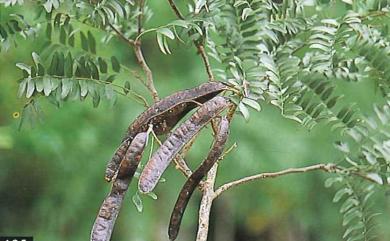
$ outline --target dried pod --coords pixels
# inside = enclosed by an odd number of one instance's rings
[[[229,105],[229,101],[223,97],[217,96],[204,104],[186,121],[170,134],[170,135],[148,162],[143,170],[139,180],[139,191],[146,193],[152,191],[163,173],[171,161],[192,138],[196,134],[213,118],[223,111]]]
[[[182,118],[190,111],[197,106],[197,103],[203,103],[211,99],[227,88],[227,86],[220,82],[209,82],[194,88],[177,92],[157,102],[142,113],[141,113],[129,127],[127,133],[120,146],[115,152],[113,157],[108,164],[106,170],[105,178],[107,181],[111,181],[118,169],[119,164],[129,144],[137,133],[144,132],[149,128],[149,124],[153,124],[153,131],[158,135],[165,134],[169,132],[177,123]]]
[[[207,173],[218,159],[219,159],[221,155],[228,137],[229,129],[229,122],[224,116],[220,122],[218,131],[216,136],[212,147],[207,157],[203,162],[194,172],[189,178],[186,182],[182,188],[171,215],[168,233],[170,240],[175,240],[178,234],[180,227],[181,222],[184,212],[192,194],[202,179]]]
[[[109,241],[124,197],[132,178],[136,171],[142,156],[142,153],[146,144],[148,134],[144,132],[135,136],[134,139],[129,146],[120,165],[117,177],[113,183],[110,193],[105,199],[100,209],[91,233],[91,241]]]

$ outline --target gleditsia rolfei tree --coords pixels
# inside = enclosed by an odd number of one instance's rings
[[[214,200],[232,187],[260,179],[317,170],[328,172],[330,177],[324,185],[338,184],[334,202],[342,202],[340,210],[345,228],[344,240],[370,240],[373,214],[368,206],[370,196],[389,182],[390,148],[390,90],[390,41],[388,37],[389,2],[381,0],[362,1],[274,0],[200,0],[188,1],[188,9],[180,9],[173,0],[161,4],[172,9],[172,13],[177,19],[152,28],[147,23],[159,9],[152,9],[145,0],[44,0],[40,1],[12,0],[0,0],[0,9],[9,13],[0,20],[0,45],[2,53],[13,47],[21,48],[23,42],[38,38],[46,39],[46,48],[29,53],[32,62],[16,64],[21,71],[18,95],[26,99],[21,124],[40,112],[38,102],[45,99],[60,107],[63,101],[91,99],[96,108],[102,100],[114,103],[118,95],[130,97],[147,108],[132,124],[107,167],[106,179],[114,184],[107,200],[114,196],[119,200],[110,203],[116,208],[101,209],[91,236],[91,240],[109,240],[123,197],[137,166],[148,135],[169,135],[142,172],[139,185],[141,192],[151,192],[166,167],[172,159],[188,179],[180,195],[172,215],[169,234],[171,240],[175,240],[186,203],[197,185],[202,192],[199,215],[199,227],[196,240],[203,241],[207,239],[210,209]],[[228,155],[229,150],[222,151],[230,122],[238,113],[246,119],[258,118],[248,110],[262,111],[260,104],[278,106],[281,115],[310,130],[320,122],[326,122],[330,130],[340,133],[340,141],[334,146],[346,156],[339,164],[325,163],[250,176],[213,188],[219,162]],[[153,73],[144,57],[142,40],[145,35],[155,35],[158,48],[165,54],[171,54],[170,44],[176,40],[180,43],[193,45],[203,62],[208,82],[196,88],[177,92],[161,100],[154,84]],[[345,81],[356,83],[367,79],[372,80],[382,96],[382,104],[373,103],[373,114],[363,113],[354,105],[335,93],[339,83]],[[215,140],[209,155],[193,174],[182,158],[202,128],[210,122],[213,127]],[[127,66],[115,56],[102,56],[99,50],[113,38],[120,40],[131,50],[144,76],[134,75],[133,66]],[[148,93],[139,93],[133,90],[131,81],[117,78],[120,73],[132,75],[146,87]],[[199,109],[178,127],[174,126],[194,108]],[[24,15],[26,10],[37,15],[33,20]],[[145,98],[149,93],[155,104],[150,105]],[[139,192],[132,198],[139,207]],[[100,217],[112,217],[107,225]],[[341,12],[333,11],[339,7],[347,10]],[[208,171],[206,182],[201,180]]]

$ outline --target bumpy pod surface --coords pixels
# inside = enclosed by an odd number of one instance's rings
[[[220,158],[229,134],[229,122],[224,116],[220,122],[218,131],[211,149],[207,157],[197,169],[193,173],[188,179],[182,188],[171,215],[168,233],[170,240],[175,240],[178,234],[183,215],[189,201],[194,191],[199,184],[202,179],[212,167],[216,161]]]
[[[194,88],[177,92],[157,102],[139,115],[129,127],[126,135],[118,149],[115,152],[113,157],[109,162],[106,169],[105,178],[107,181],[111,181],[118,169],[119,164],[123,158],[124,154],[132,140],[137,133],[144,132],[149,128],[149,124],[153,124],[153,130],[157,135],[166,134],[190,111],[196,107],[197,107],[197,103],[203,103],[211,99],[223,91],[227,89],[226,85],[220,82],[208,82]]]
[[[181,150],[210,120],[215,117],[228,107],[229,101],[223,97],[217,96],[204,104],[186,121],[173,131],[167,139],[153,155],[144,168],[139,180],[139,190],[142,192],[147,193],[153,190],[164,171],[172,160]]]
[[[109,241],[119,212],[126,192],[133,176],[134,176],[142,156],[147,140],[147,133],[143,132],[136,135],[125,153],[124,158],[121,163],[119,169],[117,176],[112,185],[111,191],[102,204],[92,229],[90,241]]]

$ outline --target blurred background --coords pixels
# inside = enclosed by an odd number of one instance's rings
[[[32,42],[27,42],[0,54],[0,235],[33,235],[37,241],[87,240],[97,212],[111,185],[103,180],[105,166],[119,143],[128,125],[143,110],[143,106],[128,98],[119,96],[115,105],[105,103],[94,109],[89,99],[83,102],[65,102],[60,109],[42,99],[39,103],[43,111],[42,120],[32,125],[26,123],[19,131],[20,114],[26,99],[17,98],[18,80],[22,77],[21,72],[14,65],[19,62],[32,63],[30,52],[45,48],[39,38]],[[313,172],[254,182],[229,190],[213,203],[209,241],[331,241],[340,240],[343,232],[339,205],[332,202],[335,190],[325,188],[323,183],[328,175],[318,172]],[[258,113],[252,111],[249,123],[238,115],[234,119],[228,146],[237,141],[238,147],[226,157],[220,165],[217,180],[217,186],[232,180],[258,173],[314,164],[339,161],[342,157],[332,145],[339,138],[324,123],[309,132],[295,122],[281,118],[278,109],[262,103],[263,110]],[[180,189],[186,179],[171,166],[164,176],[166,182],[159,184],[156,190],[157,200],[142,195],[143,211],[139,213],[130,199],[136,190],[136,180],[131,185],[114,231],[113,240],[153,241],[168,240],[167,231],[170,214]],[[154,75],[156,87],[162,97],[179,90],[192,87],[208,80],[200,58],[196,53],[195,48],[181,45],[171,46],[173,55],[163,55],[158,49],[154,35],[145,36],[143,50]],[[345,93],[347,99],[357,103],[363,113],[371,113],[373,102],[381,102],[380,93],[376,93],[373,82],[368,80],[360,83],[339,83],[337,88]],[[390,198],[384,191],[376,194],[373,200],[373,209],[383,214],[377,218],[379,241],[390,241],[389,217],[390,213]],[[197,226],[197,216],[200,193],[196,191],[186,211],[178,240],[195,240]],[[115,54],[132,69],[138,70],[132,51],[119,41],[112,40],[109,45],[97,50],[99,54],[108,56]],[[211,143],[210,129],[206,129],[202,134],[187,157],[192,168],[196,167],[206,155]],[[151,2],[152,7],[159,10],[148,25],[153,26],[173,20],[174,16],[166,4],[161,8],[158,2]],[[149,94],[135,77],[125,71],[117,80],[130,80],[133,88],[145,95]],[[0,7],[0,19],[9,14],[11,10]],[[149,154],[149,147],[145,155]]]

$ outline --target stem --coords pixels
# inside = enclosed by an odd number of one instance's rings
[[[204,47],[202,43],[196,43],[196,41],[194,41],[194,43],[197,48],[199,54],[200,54],[204,64],[208,77],[209,81],[214,81],[214,77],[212,72],[209,60]],[[177,6],[175,4],[173,0],[168,0],[169,3],[171,7],[175,14],[179,19],[184,20],[184,18]]]
[[[207,179],[206,180],[203,186],[203,194],[200,206],[199,213],[199,221],[198,230],[197,234],[196,241],[207,241],[208,232],[210,215],[211,208],[215,195],[214,190],[214,186],[218,167],[218,163],[215,163],[208,173]]]
[[[152,72],[146,62],[142,52],[141,46],[141,42],[139,40],[135,43],[134,48],[134,49],[137,61],[143,70],[146,76],[146,86],[149,90],[155,102],[159,100],[159,97],[156,89],[154,85],[153,77]]]
[[[318,164],[310,166],[299,168],[291,168],[276,172],[264,173],[242,178],[238,180],[227,183],[221,186],[215,191],[215,195],[214,198],[216,198],[222,194],[224,192],[232,188],[233,187],[247,183],[253,181],[261,179],[272,178],[274,178],[290,174],[297,173],[303,173],[313,171],[321,170],[327,172],[335,172],[336,170],[336,165],[334,164]]]
[[[172,9],[176,15],[179,19],[184,20],[184,18],[180,11],[175,4],[173,0],[168,0],[169,3]]]
[[[135,45],[135,41],[126,37],[125,35],[116,28],[110,23],[108,23],[108,24],[112,30],[116,33],[118,37],[130,45]]]
[[[142,49],[141,46],[141,40],[136,39],[134,43],[134,50],[136,57],[138,63],[141,67],[146,76],[146,86],[151,93],[152,97],[155,102],[159,101],[159,97],[156,89],[154,85],[153,77],[152,72],[147,64],[147,63],[143,55]],[[144,0],[139,0],[139,5],[140,13],[138,17],[138,35],[139,37],[142,33],[142,22],[144,6]]]
[[[214,81],[214,77],[212,72],[209,60],[204,48],[203,44],[196,44],[195,42],[195,44],[202,59],[208,76],[209,81]]]

